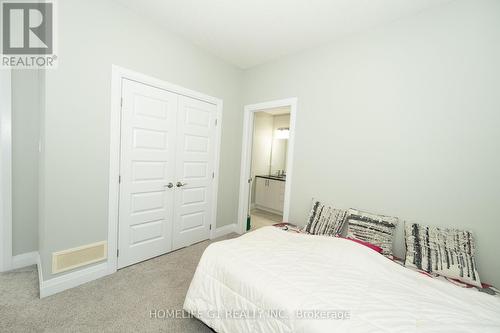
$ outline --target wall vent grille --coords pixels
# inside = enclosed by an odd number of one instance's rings
[[[54,274],[77,268],[104,260],[107,258],[107,241],[103,241],[94,243],[74,248],[52,253],[52,273]]]

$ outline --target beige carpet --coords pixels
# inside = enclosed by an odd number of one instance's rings
[[[0,332],[211,332],[213,331],[195,318],[177,319],[151,319],[150,314],[152,310],[182,309],[183,302],[198,262],[205,248],[209,245],[211,241],[205,241],[194,245],[123,269],[111,275],[43,299],[38,298],[38,274],[35,266],[0,274]],[[222,238],[237,237],[235,233]]]

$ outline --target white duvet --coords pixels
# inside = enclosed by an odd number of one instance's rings
[[[206,249],[200,261],[186,297],[184,308],[218,332],[452,332],[500,332],[500,298],[469,289],[459,287],[445,281],[430,278],[401,266],[368,248],[348,240],[329,237],[290,233],[274,227],[265,227],[234,239],[214,243]]]

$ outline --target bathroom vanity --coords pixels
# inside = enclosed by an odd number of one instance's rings
[[[283,213],[284,199],[286,179],[286,176],[262,175],[257,175],[255,178],[255,208],[263,210],[282,215]]]

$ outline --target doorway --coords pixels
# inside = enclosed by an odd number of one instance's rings
[[[242,160],[240,178],[239,212],[238,229],[241,233],[261,227],[281,222],[288,222],[290,203],[295,124],[296,120],[297,100],[293,98],[245,106],[242,151]]]

